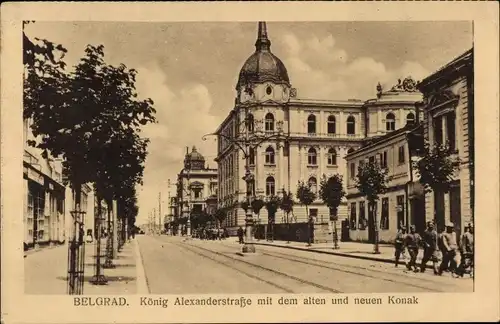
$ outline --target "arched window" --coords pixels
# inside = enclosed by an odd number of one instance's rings
[[[249,147],[249,164],[251,165],[255,165],[255,149],[251,147],[250,149]]]
[[[388,113],[386,116],[386,130],[389,131],[394,131],[395,129],[395,115],[392,113]]]
[[[275,181],[273,177],[271,176],[270,176],[266,178],[266,195],[268,196],[275,195]]]
[[[268,164],[275,164],[275,153],[274,149],[270,146],[266,149],[265,154],[265,163]]]
[[[328,165],[337,165],[337,156],[336,152],[334,148],[330,148],[328,151]]]
[[[334,116],[330,116],[328,117],[327,126],[327,130],[328,134],[335,134],[336,132],[336,125],[335,123],[336,121]]]
[[[274,118],[273,114],[269,113],[265,115],[265,131],[274,131]]]
[[[315,134],[316,132],[316,119],[315,115],[311,115],[313,114],[309,115],[307,123],[308,127],[307,125],[308,130],[308,134]]]
[[[317,165],[317,153],[315,149],[314,148],[310,148],[308,151],[308,165]]]
[[[247,124],[248,130],[250,133],[254,132],[254,116],[251,114],[249,114],[247,118]]]
[[[353,116],[349,116],[347,119],[347,134],[350,135],[354,135],[355,133],[355,118]]]
[[[317,181],[315,177],[310,177],[308,183],[311,188],[311,191],[315,193],[317,193]]]
[[[415,122],[415,115],[413,113],[409,113],[406,118],[406,123],[409,124],[414,124]]]

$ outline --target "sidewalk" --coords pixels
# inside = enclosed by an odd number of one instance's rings
[[[273,241],[260,240],[258,241],[254,239],[254,244],[299,250],[333,255],[374,261],[390,263],[394,263],[394,246],[387,244],[379,244],[379,248],[380,254],[374,254],[374,245],[369,243],[351,242],[338,242],[339,249],[333,249],[333,243],[321,243],[313,244],[308,248],[307,243],[299,242]],[[420,265],[423,253],[421,249],[417,258],[417,265]],[[427,268],[432,268],[432,263],[428,262]]]
[[[107,285],[98,286],[88,283],[95,273],[95,243],[87,243],[85,247],[84,295],[95,294],[101,295],[116,294],[137,294],[137,283],[138,271],[143,268],[137,267],[137,263],[140,262],[140,257],[137,253],[136,242],[132,241],[123,246],[122,250],[117,254],[117,258],[112,261],[116,268],[112,269],[102,269],[101,273],[109,280]],[[34,253],[30,253],[24,258],[25,268],[25,294],[59,294],[63,295],[67,294],[67,266],[68,252],[66,244],[60,246],[39,250]],[[101,263],[105,263],[105,249],[106,243],[103,239],[101,242]]]

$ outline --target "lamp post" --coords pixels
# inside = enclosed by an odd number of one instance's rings
[[[263,120],[255,120],[249,113],[249,106],[243,107],[245,116],[243,120],[235,126],[239,130],[236,136],[224,134],[222,131],[217,133],[212,133],[204,135],[201,139],[205,140],[210,136],[219,136],[231,144],[233,144],[242,152],[245,163],[245,173],[243,179],[246,184],[246,200],[249,206],[255,198],[255,189],[254,191],[255,179],[250,168],[250,157],[252,152],[264,142],[272,140],[279,140],[285,137],[283,130],[283,121],[276,122],[272,121],[272,126],[267,127],[262,131]],[[255,253],[255,247],[253,243],[253,228],[254,222],[252,210],[248,208],[246,212],[245,223],[245,242],[241,252],[246,253]]]

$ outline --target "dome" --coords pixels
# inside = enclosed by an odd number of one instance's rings
[[[267,31],[265,22],[259,22],[258,31],[258,37],[255,44],[256,50],[245,62],[240,72],[236,89],[238,89],[244,85],[250,83],[262,83],[268,81],[278,84],[283,84],[290,85],[288,73],[282,61],[278,57],[271,53],[270,48],[271,43],[267,37]]]
[[[186,155],[184,160],[184,164],[186,169],[199,170],[204,168],[205,164],[205,159],[203,155],[197,151],[196,147],[194,145],[190,153],[186,153]]]

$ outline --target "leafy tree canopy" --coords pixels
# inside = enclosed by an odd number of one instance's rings
[[[336,215],[338,207],[341,203],[343,198],[346,194],[343,187],[343,180],[342,176],[338,174],[334,174],[334,175],[328,178],[324,174],[320,183],[319,196],[330,209]]]
[[[284,211],[287,214],[291,213],[293,210],[294,201],[293,198],[293,194],[290,192],[288,192],[283,189],[282,193],[282,197],[280,201],[280,209]]]
[[[460,164],[460,159],[453,156],[453,153],[447,145],[441,145],[437,144],[431,147],[429,143],[425,143],[424,149],[424,153],[420,160],[413,163],[412,167],[416,170],[420,177],[419,181],[425,188],[426,192],[430,192],[432,190],[444,192],[449,192],[454,174],[459,170]]]
[[[302,205],[308,206],[312,204],[316,198],[316,194],[312,191],[311,185],[306,183],[302,181],[299,181],[298,183],[296,196]]]
[[[265,206],[265,202],[261,199],[259,198],[252,200],[251,205],[252,209],[255,214],[259,214],[260,210]]]
[[[368,201],[373,202],[379,199],[379,195],[385,192],[386,188],[386,184],[387,170],[380,167],[378,163],[374,162],[366,162],[358,166],[358,172],[356,178],[356,187],[365,197],[366,195]]]

